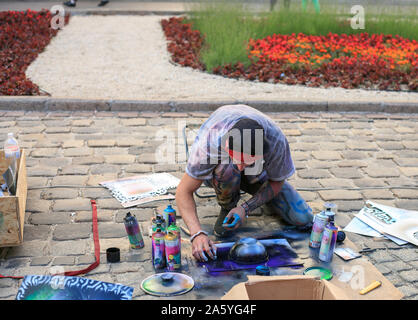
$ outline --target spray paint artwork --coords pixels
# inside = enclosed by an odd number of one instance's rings
[[[277,267],[300,267],[304,264],[300,262],[297,255],[293,250],[286,239],[266,239],[260,241],[265,247],[269,257],[267,262],[262,264],[272,268]],[[246,264],[238,263],[230,259],[229,254],[230,249],[234,246],[234,242],[216,244],[217,250],[217,259],[213,261],[211,260],[207,262],[199,262],[198,265],[205,268],[210,273],[215,275],[219,272],[243,270],[248,269],[254,269],[261,264],[259,263],[252,264],[250,263]]]
[[[132,298],[133,288],[127,286],[88,279],[80,277],[62,276],[28,275],[30,276],[25,276],[16,296],[16,300],[129,300]]]

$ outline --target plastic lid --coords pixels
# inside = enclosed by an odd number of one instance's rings
[[[257,266],[256,269],[256,274],[259,275],[267,276],[270,275],[270,268],[268,266],[262,265],[261,266]]]
[[[320,277],[321,281],[322,279],[327,280],[331,280],[333,276],[333,274],[331,270],[323,267],[309,267],[311,268],[307,268],[303,273],[305,275],[312,275],[310,276]]]
[[[107,261],[112,263],[121,261],[120,260],[120,249],[115,247],[111,247],[106,250],[106,253]]]

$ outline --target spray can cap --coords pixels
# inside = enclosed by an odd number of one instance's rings
[[[335,214],[330,208],[327,208],[325,212],[326,217],[327,216],[330,223],[332,222],[332,223],[334,222]]]
[[[325,204],[324,202],[324,208],[326,212],[329,208],[330,211],[336,212],[337,210],[337,205],[335,204],[330,202],[326,202]]]
[[[165,210],[164,211],[168,212],[172,212],[175,210],[173,209],[171,204],[168,204]]]
[[[127,212],[127,213],[124,219],[125,221],[129,220],[132,216],[130,212]]]

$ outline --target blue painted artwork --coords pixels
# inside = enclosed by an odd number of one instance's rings
[[[263,239],[259,241],[265,246],[268,253],[269,258],[267,262],[262,264],[272,268],[277,267],[302,267],[303,263],[299,260],[297,255],[290,246],[286,239]],[[217,259],[206,262],[198,262],[197,264],[201,267],[205,268],[207,272],[213,275],[224,272],[250,269],[254,269],[261,264],[260,263],[250,264],[252,263],[241,264],[231,260],[228,253],[234,244],[233,242],[229,242],[216,245],[217,249]]]
[[[119,284],[109,283],[80,277],[64,276],[28,275],[30,276],[25,276],[16,296],[16,300],[131,300],[133,291],[132,287],[126,286]]]

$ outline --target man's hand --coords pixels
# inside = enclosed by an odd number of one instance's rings
[[[243,207],[237,207],[230,210],[230,211],[224,220],[222,225],[225,229],[230,230],[234,230],[236,229],[244,223],[246,219],[246,213]],[[234,219],[232,221],[228,221],[232,219],[230,218]]]
[[[207,235],[203,234],[199,235],[193,239],[192,246],[192,253],[195,258],[200,261],[208,261],[208,257],[212,259],[212,260],[216,260],[216,247],[214,243],[209,239]]]

